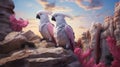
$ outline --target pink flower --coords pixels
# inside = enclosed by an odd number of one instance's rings
[[[106,39],[109,47],[109,49],[112,54],[114,58],[115,59],[116,59],[120,60],[120,47],[118,46],[116,46],[116,40],[112,37],[108,36],[110,37],[106,37],[108,38]]]
[[[87,59],[90,55],[92,50],[89,50],[85,52],[83,52],[81,48],[75,48],[74,52],[75,54],[78,58],[80,63],[81,63],[82,67],[93,67],[94,66],[94,62],[93,58],[92,58],[88,60]]]
[[[112,37],[108,36],[110,37],[106,37],[108,38],[106,39],[109,47],[109,49],[113,56],[114,60],[112,63],[111,67],[120,67],[120,47],[118,46],[116,46],[116,40]]]
[[[16,19],[14,14],[10,16],[10,18],[11,28],[15,31],[22,31],[22,28],[27,26],[29,23],[27,20],[23,20],[22,18]]]

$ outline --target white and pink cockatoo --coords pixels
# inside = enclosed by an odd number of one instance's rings
[[[50,21],[49,18],[48,14],[49,15],[53,14],[50,12],[45,11],[41,11],[37,13],[36,18],[40,19],[39,26],[39,31],[41,34],[43,38],[44,39],[48,41],[50,41],[54,42],[53,30],[54,26]]]
[[[53,13],[52,20],[56,22],[56,25],[54,29],[54,37],[56,41],[57,45],[58,46],[62,47],[66,49],[69,49],[74,50],[75,43],[74,40],[75,38],[73,30],[70,25],[67,24],[64,18],[67,17],[72,18],[70,16],[60,13],[55,13],[54,15]]]

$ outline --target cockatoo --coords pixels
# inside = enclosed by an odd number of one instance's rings
[[[53,13],[52,20],[56,22],[56,25],[54,29],[54,37],[56,41],[58,47],[59,46],[60,46],[66,49],[69,49],[74,50],[74,46],[75,44],[74,39],[75,39],[73,30],[70,25],[67,24],[64,18],[67,17],[71,18],[70,17],[70,16],[62,14],[63,13],[55,13],[54,15]]]
[[[37,13],[36,18],[40,19],[39,26],[39,31],[43,37],[43,39],[47,40],[48,41],[54,41],[53,30],[54,26],[50,21],[48,15],[51,15],[51,12],[43,11],[41,11]]]

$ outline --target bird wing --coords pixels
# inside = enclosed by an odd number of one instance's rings
[[[55,35],[53,33],[53,29],[54,25],[52,23],[48,23],[47,26],[47,28],[51,36]]]
[[[49,22],[47,25],[47,28],[52,38],[54,43],[56,43],[54,36],[54,32],[53,34],[54,30],[53,32],[54,28],[54,25],[53,24]]]
[[[72,47],[73,49],[75,44],[74,40],[75,38],[73,30],[71,27],[72,26],[66,25],[65,26],[65,31],[70,41]]]

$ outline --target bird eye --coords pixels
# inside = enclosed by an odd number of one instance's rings
[[[41,12],[40,15],[42,15]]]

